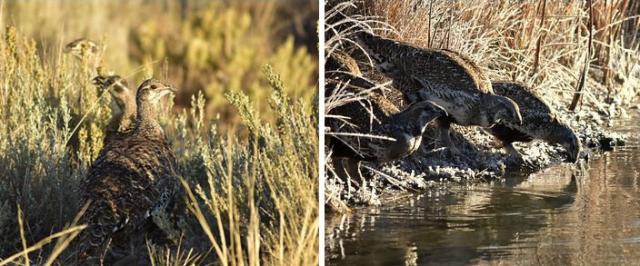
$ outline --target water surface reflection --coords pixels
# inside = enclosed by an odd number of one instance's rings
[[[640,150],[637,136],[632,136],[625,147],[591,160],[587,170],[579,171],[561,164],[534,175],[516,174],[499,183],[462,186],[454,186],[444,189],[434,189],[422,195],[409,195],[386,203],[381,207],[356,209],[352,215],[338,216],[327,216],[327,263],[332,265],[501,264],[505,265],[560,264],[616,265],[640,263]],[[639,130],[638,125],[632,122],[621,126],[621,131]]]

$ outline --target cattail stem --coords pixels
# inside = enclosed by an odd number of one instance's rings
[[[571,103],[569,107],[569,111],[574,111],[581,99],[583,89],[585,85],[587,77],[587,73],[589,68],[591,55],[592,46],[593,28],[593,17],[592,4],[592,0],[588,0],[589,8],[589,22],[588,26],[589,30],[588,40],[587,53],[585,60],[585,64],[582,72],[581,73],[579,81]]]
[[[543,40],[544,36],[544,33],[542,33],[543,25],[544,27],[546,8],[546,0],[542,0],[542,10],[541,19],[540,23],[539,28],[541,32],[538,38],[536,46],[536,50],[534,63],[533,72],[531,73],[535,74],[537,71],[539,64],[540,53]]]
[[[428,47],[431,48],[432,42],[431,27],[432,12],[432,8],[433,0],[430,0],[429,3],[429,7],[428,24],[428,30],[427,34],[428,41],[427,39]]]

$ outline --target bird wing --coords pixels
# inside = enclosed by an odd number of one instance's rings
[[[374,60],[381,71],[391,76],[395,79],[406,79],[410,77],[417,77],[432,84],[438,84],[447,85],[447,89],[471,93],[493,93],[489,80],[475,63],[469,59],[451,51],[438,49],[428,49],[416,47],[409,44],[368,34],[362,36],[361,39],[370,55]],[[415,92],[410,91],[417,89],[405,85],[413,83],[408,79],[401,89],[410,94]]]
[[[541,117],[548,116],[555,117],[555,111],[538,95],[530,88],[521,83],[508,81],[497,81],[492,84],[495,92],[499,95],[508,97],[517,103],[520,108],[520,110],[524,120],[528,119],[525,117]]]
[[[92,204],[83,220],[88,226],[81,240],[86,249],[98,248],[114,234],[121,231],[129,233],[139,229],[149,217],[152,210],[158,206],[159,202],[177,189],[176,160],[166,143],[133,138],[127,138],[111,144],[111,149],[101,152],[101,156],[95,162],[82,186],[84,200],[91,200]]]
[[[516,125],[500,123],[490,128],[491,134],[502,141],[505,144],[513,142],[528,142],[533,140],[532,136],[528,134],[526,130]]]
[[[83,197],[86,201],[91,200],[91,204],[83,218],[83,223],[88,225],[80,237],[81,251],[94,254],[103,249],[106,242],[114,235],[122,231],[130,231],[139,227],[145,213],[141,211],[152,207],[154,200],[154,194],[147,183],[137,178],[132,178],[129,169],[109,161],[104,161],[99,165],[94,165],[83,185]]]

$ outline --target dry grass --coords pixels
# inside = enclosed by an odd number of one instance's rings
[[[278,18],[283,10],[279,2],[221,3],[188,8],[183,18],[176,2],[129,1],[120,3],[89,1],[63,5],[66,1],[26,2],[1,2],[3,31],[0,35],[0,191],[0,265],[9,264],[66,265],[74,247],[72,240],[83,227],[77,224],[79,211],[78,185],[102,146],[103,131],[110,116],[109,97],[99,95],[90,82],[92,70],[87,64],[62,53],[62,44],[81,35],[107,43],[103,65],[135,81],[152,75],[171,81],[186,92],[175,101],[179,108],[173,108],[173,101],[169,101],[159,117],[177,156],[191,208],[180,247],[167,248],[151,245],[145,248],[151,256],[145,259],[155,265],[183,265],[223,263],[229,265],[310,265],[318,262],[317,149],[317,113],[314,109],[316,60],[295,36],[284,34],[289,24]],[[189,61],[189,49],[196,41],[212,46],[228,45],[232,50],[210,55],[204,65],[196,69]],[[264,28],[280,25],[281,29],[255,36],[251,26],[259,24]],[[168,50],[146,46],[140,40],[148,37]],[[164,32],[146,34],[147,25],[153,25]],[[221,87],[213,91],[210,86],[192,85],[201,82]],[[238,20],[245,21],[247,26],[237,26]],[[177,46],[177,54],[170,51]],[[234,117],[225,117],[225,111]]]
[[[135,80],[141,80],[146,74],[139,67],[145,65],[156,73],[181,89],[176,98],[176,108],[189,108],[191,96],[202,90],[207,101],[207,118],[212,119],[219,115],[225,122],[219,129],[224,130],[234,127],[239,120],[237,114],[221,95],[231,90],[242,90],[254,100],[269,97],[264,87],[268,86],[268,80],[260,74],[262,66],[269,64],[280,74],[289,95],[309,101],[313,98],[317,81],[317,56],[315,52],[317,40],[315,25],[317,18],[317,0],[297,0],[292,2],[247,0],[241,1],[182,1],[172,0],[153,2],[140,0],[126,1],[72,1],[59,0],[49,1],[37,0],[28,2],[20,1],[4,1],[1,26],[14,25],[21,34],[33,37],[40,57],[54,65],[58,64],[60,50],[63,45],[77,38],[84,37],[98,42],[105,47],[104,65],[106,70],[114,70],[121,75],[126,75]],[[259,110],[261,117],[272,121],[273,115],[267,106],[257,101],[252,106]]]
[[[367,0],[364,4],[367,8],[367,13],[378,17],[397,29],[398,36],[389,36],[424,47],[445,48],[460,52],[472,58],[482,66],[492,80],[504,79],[520,81],[540,89],[542,93],[556,94],[566,100],[577,86],[580,74],[583,69],[589,43],[589,6],[583,1],[518,1],[513,3],[501,2],[497,7],[495,1],[424,1],[420,2],[408,0],[391,2]],[[640,12],[638,2],[619,0],[615,1],[593,1],[593,47],[589,62],[592,70],[587,79],[587,101],[594,102],[589,91],[604,90],[613,95],[618,95],[628,102],[635,96],[633,88],[640,71],[637,66],[640,43]]]

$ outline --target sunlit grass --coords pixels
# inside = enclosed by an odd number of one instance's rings
[[[318,264],[317,154],[318,150],[317,113],[312,102],[317,90],[314,79],[315,58],[286,38],[270,43],[277,48],[260,54],[233,53],[245,74],[229,73],[219,77],[230,83],[209,80],[225,89],[211,91],[202,86],[204,93],[177,95],[186,98],[180,109],[174,109],[172,100],[162,110],[160,120],[178,159],[187,197],[186,227],[179,247],[169,248],[148,244],[149,263],[155,265],[182,265],[222,263],[229,265],[303,265]],[[91,83],[92,69],[84,63],[61,52],[59,40],[53,42],[45,36],[32,37],[50,27],[29,28],[34,21],[15,27],[10,25],[2,30],[0,44],[0,185],[0,264],[68,265],[74,248],[73,239],[83,227],[77,217],[81,210],[78,187],[103,144],[104,130],[110,114],[108,95],[101,97]],[[131,84],[146,76],[172,80],[180,89],[198,89],[189,85],[193,79],[176,80],[171,71],[184,67],[192,69],[187,63],[162,53],[136,61],[136,55],[120,54],[127,44],[108,45],[105,51],[115,51],[105,57],[104,64],[113,70],[120,66],[113,58],[127,58],[121,75],[129,75]],[[122,35],[139,37],[131,22],[115,21],[113,26],[116,33],[101,40],[118,40]],[[213,64],[226,64],[230,58],[212,56],[200,72],[190,73],[195,78],[219,73]],[[11,10],[21,10],[10,22],[27,15],[25,10],[39,10],[43,7],[12,3]],[[34,11],[29,19],[50,21]],[[244,37],[226,44],[243,43],[251,32],[243,32]],[[238,7],[236,11],[252,18],[255,14]],[[105,8],[110,15],[111,4],[90,3]],[[186,21],[180,30],[196,26]],[[204,10],[226,10],[227,5]],[[119,34],[117,27],[126,27],[127,31]],[[95,19],[108,17],[99,11]],[[224,117],[225,111],[238,118]],[[217,116],[218,107],[226,110]],[[260,43],[273,36],[263,36]],[[274,66],[265,68],[268,62]]]

